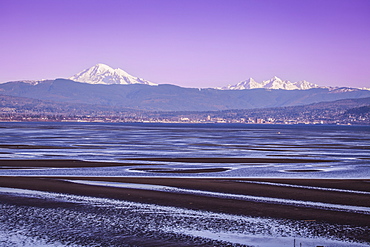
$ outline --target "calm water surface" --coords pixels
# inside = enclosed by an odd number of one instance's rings
[[[169,176],[168,173],[159,173],[159,169],[177,169],[180,173],[171,173],[171,176],[190,176],[180,172],[187,169],[214,168],[228,168],[228,171],[220,172],[192,174],[191,176],[216,177],[289,177],[344,178],[367,178],[370,174],[370,126],[281,125],[206,124],[117,124],[95,123],[0,123],[0,159],[74,159],[90,161],[133,163],[133,167],[122,167],[71,169],[54,169],[24,170],[4,169],[0,171],[0,175],[46,175],[113,176]],[[217,163],[217,159],[212,163],[167,162],[139,161],[126,160],[133,158],[152,158],[154,157],[183,158],[189,157],[218,158],[230,157],[247,158],[277,158],[282,160],[286,158],[313,159],[332,162],[298,163]],[[140,171],[140,162],[146,169],[150,163],[152,171]]]

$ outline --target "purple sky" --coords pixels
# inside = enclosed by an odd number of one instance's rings
[[[295,81],[304,80],[324,86],[337,86],[370,87],[370,0],[172,0],[0,0],[0,82],[28,79],[51,79],[70,76],[97,63],[104,63],[114,68],[121,68],[131,74],[156,83],[169,83],[187,87],[213,87],[234,84],[251,77],[258,81],[267,80],[275,75],[285,80]]]

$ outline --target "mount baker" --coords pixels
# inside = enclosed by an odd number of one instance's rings
[[[134,77],[125,71],[119,68],[118,69],[114,69],[107,65],[103,64],[97,64],[90,68],[84,70],[69,78],[68,79],[79,82],[87,83],[92,84],[139,84],[154,85],[158,85],[138,77]]]

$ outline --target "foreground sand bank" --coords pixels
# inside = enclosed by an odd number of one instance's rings
[[[192,190],[230,194],[304,201],[325,203],[330,204],[363,207],[370,207],[369,193],[357,193],[355,191],[370,192],[370,179],[288,179],[240,178],[236,179],[228,178],[175,178],[170,176],[165,178],[145,177],[22,177],[0,176],[0,187],[7,187],[90,196],[110,198],[137,202],[146,203],[233,214],[310,221],[326,222],[337,224],[345,224],[357,226],[368,226],[370,222],[370,214],[364,213],[350,212],[311,207],[307,207],[300,205],[287,205],[279,203],[270,203],[258,201],[233,199],[214,196],[168,191],[159,191],[144,189],[121,188],[76,183],[72,180],[81,180],[100,181],[168,186]],[[28,168],[43,167],[57,168],[115,166],[136,165],[131,163],[122,163],[90,162],[75,160],[0,160],[0,167]],[[292,162],[288,159],[242,159],[237,162]],[[7,196],[1,201],[18,204],[33,203],[28,199],[18,200]],[[212,162],[212,159],[188,159],[184,162]],[[225,157],[214,162],[225,162],[229,160]],[[188,173],[205,172],[195,170]],[[164,159],[152,159],[152,161],[161,161]]]
[[[0,187],[18,188],[90,196],[110,198],[145,203],[180,207],[192,209],[243,215],[312,221],[325,222],[337,224],[346,224],[356,226],[368,226],[370,219],[370,215],[351,212],[344,212],[299,206],[257,202],[178,193],[140,189],[120,188],[73,183],[73,180],[104,181],[126,183],[161,185],[204,191],[208,191],[235,194],[289,199],[366,207],[370,207],[369,194],[364,194],[341,192],[340,190],[352,190],[369,191],[369,180],[364,179],[340,180],[329,180],[319,179],[315,180],[297,179],[205,179],[192,178],[133,178],[101,177],[0,177]],[[273,184],[261,184],[252,182],[267,182],[328,188],[336,188],[340,191],[310,189],[302,187],[277,186]],[[33,204],[32,200],[19,200],[8,197],[1,201],[17,204]]]

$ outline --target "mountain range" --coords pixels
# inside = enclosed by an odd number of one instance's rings
[[[321,86],[305,81],[292,82],[285,80],[283,80],[275,76],[269,80],[264,81],[260,83],[255,81],[253,78],[249,78],[248,80],[242,81],[234,85],[227,85],[229,86],[219,88],[219,89],[224,90],[236,90],[253,89],[257,88],[274,89],[295,90],[305,90],[313,88],[318,88]]]
[[[123,85],[140,84],[153,86],[157,86],[159,84],[137,77],[133,76],[120,68],[114,69],[105,64],[99,63],[74,75],[67,79],[82,83],[107,85],[118,84]],[[275,76],[270,79],[260,82],[255,81],[253,77],[235,84],[230,84],[223,87],[216,87],[213,89],[222,90],[236,90],[255,89],[259,88],[270,89],[297,90],[305,90],[315,88],[328,88],[332,90],[338,89],[338,87],[323,87],[313,83],[303,80],[296,82],[291,82],[287,80],[283,80],[276,76]],[[35,85],[47,80],[24,80],[23,82]],[[369,88],[362,88],[365,90],[370,90]],[[347,89],[353,89],[352,87]]]
[[[61,104],[88,104],[98,106],[128,108],[138,110],[163,111],[209,111],[235,109],[248,109],[305,105],[325,101],[332,101],[344,99],[370,97],[370,91],[352,88],[323,88],[305,81],[293,83],[275,77],[270,80],[259,83],[251,79],[232,86],[226,86],[223,90],[211,88],[204,89],[196,88],[186,88],[168,84],[157,84],[131,75],[120,69],[113,69],[103,64],[98,64],[67,79],[44,80],[34,81],[17,81],[0,84],[0,94],[4,95],[51,101]]]
[[[335,90],[331,90],[326,88],[314,88],[306,90],[275,90],[259,88],[260,89],[240,90],[227,90],[207,89],[185,88],[168,84],[160,84],[156,86],[137,84],[130,84],[126,85],[116,84],[107,85],[82,83],[64,79],[58,79],[54,80],[48,80],[35,84],[19,81],[0,84],[0,94],[5,95],[52,101],[63,103],[78,103],[98,105],[118,107],[125,107],[135,109],[157,111],[205,111],[212,110],[245,109],[292,106],[310,104],[325,101],[332,101],[341,99],[370,97],[370,91],[357,89],[346,89],[340,88]]]
[[[74,81],[92,84],[104,84],[108,85],[115,84],[143,84],[155,86],[158,85],[147,80],[137,77],[131,75],[125,71],[121,69],[114,69],[104,64],[99,63],[92,67],[84,70],[78,73],[73,76],[68,78],[69,79]],[[298,90],[304,90],[314,88],[320,88],[317,84],[310,83],[306,81],[292,82],[278,78],[275,76],[269,80],[264,81],[260,83],[255,81],[253,78],[249,78],[248,80],[242,81],[234,85],[229,84],[228,86],[216,88],[214,89],[225,90],[239,90],[260,88],[271,89]]]

